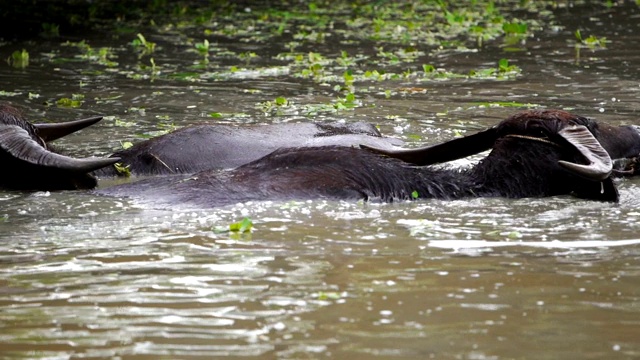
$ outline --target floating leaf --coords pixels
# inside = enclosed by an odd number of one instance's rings
[[[62,98],[56,101],[56,105],[60,107],[79,108],[82,104],[82,100],[78,99]]]
[[[239,222],[233,223],[229,225],[229,230],[233,232],[237,232],[242,233],[251,231],[253,224],[251,219],[247,217],[245,217]]]
[[[114,167],[119,176],[129,177],[131,176],[130,167],[131,166],[127,165],[126,166],[121,163],[116,163],[115,162]]]
[[[12,53],[11,58],[11,65],[17,68],[26,68],[29,64],[29,53],[24,49],[20,50],[22,51],[16,51]]]
[[[283,106],[287,104],[287,102],[286,98],[282,97],[277,97],[275,100],[275,104],[279,106]]]

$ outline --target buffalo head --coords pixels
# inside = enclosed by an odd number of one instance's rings
[[[88,189],[96,186],[96,179],[88,173],[97,169],[117,162],[118,158],[97,158],[77,159],[58,154],[51,149],[48,142],[67,135],[100,121],[101,117],[96,117],[57,124],[32,124],[26,121],[22,113],[15,108],[8,105],[0,105],[0,163],[3,168],[3,174],[0,178],[0,187],[7,189],[30,190],[53,190]]]
[[[362,144],[363,148],[421,166],[445,162],[469,156],[492,148],[498,139],[508,134],[546,137],[550,133],[558,133],[563,128],[574,125],[583,126],[589,131],[607,152],[612,159],[636,158],[640,153],[640,133],[637,126],[613,126],[605,124],[600,124],[591,119],[560,110],[528,110],[513,115],[493,127],[475,134],[459,138],[439,144],[415,149],[392,149],[376,148],[366,144]]]

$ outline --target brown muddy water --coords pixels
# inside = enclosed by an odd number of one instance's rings
[[[82,192],[36,193],[0,192],[0,353],[2,358],[60,359],[81,358],[162,359],[258,358],[271,359],[629,359],[640,358],[640,181],[628,178],[620,182],[620,204],[590,202],[564,196],[544,199],[481,199],[380,204],[314,201],[290,203],[250,203],[214,210],[149,209],[123,199],[92,196]],[[222,74],[230,59],[210,53],[209,63],[196,79],[139,76],[138,55],[129,44],[136,34],[115,38],[88,34],[86,41],[94,47],[112,47],[118,67],[110,68],[94,61],[53,61],[81,53],[75,46],[60,46],[60,39],[1,43],[2,59],[21,47],[30,51],[30,65],[23,70],[0,64],[0,99],[22,107],[32,120],[61,120],[96,114],[108,115],[101,124],[58,142],[58,146],[77,156],[108,154],[127,141],[141,141],[139,136],[194,123],[261,123],[308,121],[363,120],[378,124],[383,133],[416,144],[434,142],[487,127],[526,106],[561,108],[614,124],[640,124],[640,9],[633,3],[608,8],[599,5],[554,9],[555,19],[509,50],[499,38],[473,51],[425,51],[411,62],[378,67],[419,69],[424,62],[456,72],[492,67],[502,57],[521,68],[523,74],[512,78],[423,80],[416,77],[355,82],[355,93],[362,104],[354,109],[305,115],[302,105],[331,103],[336,97],[334,85],[295,76],[273,57],[285,49],[272,43],[210,37],[215,46],[259,55],[244,70]],[[147,40],[156,42],[155,63],[184,74],[201,56],[178,44],[176,32],[148,32]],[[372,52],[372,43],[362,40],[334,44],[329,36],[315,51],[336,57],[342,48],[353,54]],[[578,58],[574,30],[607,38],[606,48],[581,48]],[[211,231],[248,216],[254,220],[254,231],[242,234]],[[284,96],[293,106],[266,114],[262,103]],[[83,104],[77,108],[57,107],[56,100],[83,93]]]

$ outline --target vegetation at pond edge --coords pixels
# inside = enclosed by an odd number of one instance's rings
[[[19,28],[4,20],[0,34],[5,48],[16,46],[5,59],[17,71],[47,64],[57,67],[80,62],[86,65],[80,87],[99,83],[103,76],[119,76],[142,82],[166,81],[181,83],[215,82],[262,79],[291,78],[296,82],[310,82],[326,91],[331,99],[321,103],[302,103],[283,95],[256,103],[255,108],[266,115],[277,116],[293,114],[316,115],[320,113],[351,111],[360,107],[375,106],[371,98],[401,96],[428,91],[427,83],[447,81],[508,81],[527,73],[513,58],[512,53],[526,51],[528,43],[538,31],[547,28],[562,29],[564,25],[555,21],[554,9],[567,6],[565,1],[498,1],[482,0],[466,1],[426,0],[409,2],[345,0],[334,1],[322,0],[265,2],[261,1],[119,1],[53,0],[45,2],[17,0],[4,5],[2,17],[24,19]],[[595,34],[582,35],[580,29],[568,29],[573,35],[568,41],[575,43],[577,59],[581,48],[591,51],[604,50],[608,40]],[[499,56],[459,65],[442,60],[453,54],[467,54],[473,58],[486,47],[500,48]],[[82,107],[87,100],[76,91],[56,99],[46,99],[45,103],[62,107]],[[27,41],[14,40],[23,37],[40,37],[49,39],[51,50],[32,52]],[[1,95],[23,95],[5,83],[0,90]],[[210,111],[212,117],[244,116]],[[185,61],[171,61],[177,52]],[[103,103],[118,99],[93,99]],[[246,89],[259,94],[260,89]],[[595,6],[612,6],[605,2]],[[108,39],[108,46],[104,46],[103,39]]]

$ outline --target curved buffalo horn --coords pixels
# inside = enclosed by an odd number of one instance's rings
[[[557,162],[562,166],[571,171],[586,178],[597,181],[601,181],[609,177],[612,171],[612,161],[608,153],[594,137],[591,133],[585,126],[576,125],[561,129],[558,134],[571,144],[586,158],[589,163],[588,165],[578,164],[561,160]]]
[[[496,127],[492,127],[479,133],[451,140],[440,144],[414,149],[391,150],[376,148],[361,144],[360,147],[367,150],[401,160],[405,162],[414,164],[419,166],[423,166],[455,160],[469,156],[490,149],[494,144],[498,136]]]
[[[23,161],[36,165],[70,171],[77,172],[90,172],[106,166],[112,165],[120,160],[119,158],[96,158],[76,159],[51,152],[44,148],[34,140],[31,137],[27,131],[17,126],[0,127],[0,148],[16,158]]]
[[[61,123],[52,123],[34,124],[34,126],[37,130],[37,134],[45,141],[52,141],[63,137],[96,123],[102,119],[102,116],[93,117]]]

